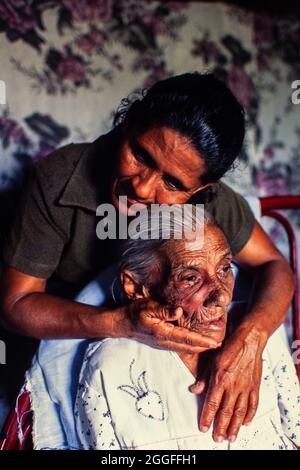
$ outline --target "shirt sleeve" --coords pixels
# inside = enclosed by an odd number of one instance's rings
[[[84,449],[89,450],[118,450],[121,448],[115,435],[114,429],[109,408],[102,383],[103,378],[100,370],[96,369],[90,380],[83,379],[79,384],[75,407],[75,413],[76,425],[79,439]]]
[[[296,446],[300,447],[300,389],[295,367],[291,356],[286,346],[282,344],[280,356],[273,370],[273,374],[275,378],[277,393],[278,404],[280,411],[282,427],[285,434]]]
[[[255,224],[255,217],[248,203],[241,195],[237,193],[224,183],[220,182],[216,186],[214,195],[211,201],[204,205],[206,209],[209,213],[211,213],[217,223],[223,231],[229,244],[233,255],[237,255],[243,248],[250,238]]]
[[[64,213],[66,209],[55,206],[54,197],[46,177],[41,173],[36,165],[34,165],[21,194],[20,202],[14,214],[11,226],[6,236],[4,244],[3,256],[4,262],[24,273],[37,277],[48,278],[52,275],[59,263],[64,246],[67,240],[66,234],[62,227],[62,220],[69,220]],[[57,178],[58,174],[53,176]]]

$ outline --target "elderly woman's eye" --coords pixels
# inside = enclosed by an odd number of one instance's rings
[[[186,283],[190,284],[194,284],[196,282],[197,278],[198,277],[194,274],[188,274],[190,275],[185,275],[180,278],[180,281]]]
[[[222,269],[223,272],[226,273],[227,273],[232,270],[232,268],[231,264],[227,264],[229,265],[224,265]]]
[[[190,282],[194,282],[196,280],[196,276],[192,275],[187,277],[186,276],[185,281]]]

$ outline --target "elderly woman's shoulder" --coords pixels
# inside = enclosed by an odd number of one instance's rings
[[[94,342],[89,345],[85,354],[84,363],[88,362],[90,367],[99,369],[111,367],[116,365],[120,366],[123,362],[127,364],[128,360],[133,357],[137,358],[143,355],[153,354],[154,349],[149,346],[134,340],[125,338],[110,338]]]
[[[288,342],[287,334],[283,325],[281,325],[272,335],[269,339],[266,346],[263,356],[266,360],[268,360],[272,369],[275,369],[278,364],[283,359],[291,363],[292,363],[292,358],[291,353]]]

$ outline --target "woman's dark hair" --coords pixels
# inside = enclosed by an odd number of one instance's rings
[[[123,100],[114,118],[114,126],[123,122],[126,126],[127,133],[139,135],[152,128],[159,127],[168,127],[184,136],[204,158],[206,165],[206,174],[200,178],[203,184],[217,181],[231,168],[241,149],[245,132],[245,125],[244,110],[227,86],[210,73],[204,74],[194,72],[176,76],[159,81],[150,88],[142,93],[142,97],[131,102],[130,98]]]

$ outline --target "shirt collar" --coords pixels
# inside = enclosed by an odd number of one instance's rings
[[[113,166],[116,160],[121,140],[121,129],[118,127],[108,133],[100,137],[90,144],[85,144],[79,158],[75,164],[75,167],[58,201],[59,205],[80,207],[95,212],[100,203],[106,202],[110,196],[110,188]]]

